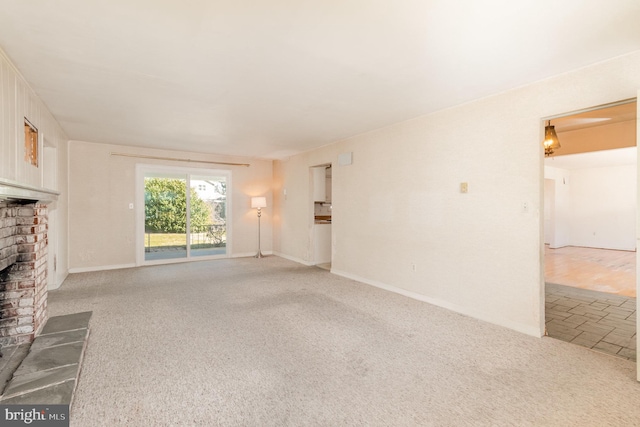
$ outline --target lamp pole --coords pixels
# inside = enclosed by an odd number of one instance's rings
[[[258,258],[262,258],[264,257],[262,253],[261,252],[261,230],[260,226],[261,216],[261,208],[259,207],[257,208],[258,224],[258,251],[256,255],[253,257]]]
[[[258,253],[253,257],[258,258],[262,258],[264,257],[261,251],[261,223],[260,225],[261,219],[261,209],[267,206],[265,197],[251,197],[251,208],[257,208],[258,224]]]

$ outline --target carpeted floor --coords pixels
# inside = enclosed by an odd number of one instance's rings
[[[640,426],[640,384],[635,379],[635,363],[550,338],[534,338],[350,280],[344,279],[318,268],[304,266],[273,256],[263,259],[245,258],[70,275],[61,288],[50,293],[49,308],[51,316],[92,310],[91,334],[71,416],[71,426],[317,426],[368,425],[375,426]]]

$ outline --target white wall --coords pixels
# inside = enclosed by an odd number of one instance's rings
[[[545,166],[544,171],[545,181],[550,180],[553,184],[553,191],[554,199],[549,201],[551,210],[548,224],[552,230],[545,229],[545,243],[549,243],[551,248],[557,248],[571,245],[571,227],[573,207],[571,201],[571,174],[569,170]],[[545,193],[545,201],[547,197]]]
[[[545,178],[544,187],[544,243],[550,245],[555,242],[555,229],[553,219],[553,215],[555,211],[555,181],[550,179]]]
[[[635,250],[635,246],[637,199],[636,195],[637,149],[633,147],[565,155],[545,159],[545,181],[551,181],[553,186],[548,192],[545,186],[545,201],[553,196],[553,200],[548,200],[553,209],[549,223],[545,222],[545,240],[553,248],[565,246],[575,246],[622,250]]]
[[[336,161],[338,153],[353,152],[353,164],[333,169],[333,260],[332,271],[533,335],[542,335],[544,325],[542,256],[543,151],[541,145],[544,118],[636,96],[640,83],[640,51],[632,54],[510,91],[347,139],[326,147],[293,157],[274,166],[276,215],[274,249],[285,256],[305,262],[310,262],[309,237],[311,228],[309,166]],[[469,192],[465,195],[458,190],[461,182],[469,182]]]
[[[48,248],[50,263],[55,257],[57,267],[54,276],[48,280],[48,287],[57,287],[68,274],[67,222],[68,218],[67,183],[67,137],[58,123],[2,50],[0,50],[0,178],[37,188],[46,187],[60,192],[59,198],[49,209],[55,211],[56,221],[50,225],[50,233],[54,233],[57,237]],[[25,116],[39,131],[39,163],[37,167],[24,160],[24,121]],[[46,178],[44,172],[45,165],[55,169],[47,171]],[[44,156],[53,155],[53,160]],[[48,148],[44,150],[45,141]]]
[[[69,239],[70,267],[74,272],[131,266],[135,265],[136,219],[135,210],[130,210],[128,206],[136,201],[136,164],[146,164],[231,170],[232,191],[230,195],[232,213],[231,218],[232,256],[253,256],[257,250],[257,217],[255,209],[250,209],[250,197],[255,196],[267,196],[267,207],[262,214],[262,251],[269,253],[272,249],[272,228],[273,206],[271,188],[273,174],[271,161],[183,152],[139,148],[75,141],[71,141],[69,149],[69,204],[70,220]],[[116,156],[110,156],[111,152],[137,155],[238,163],[249,163],[251,167],[214,165]]]
[[[637,169],[636,165],[621,166],[571,170],[571,204],[572,208],[571,233],[571,245],[576,246],[623,250],[635,250],[636,244],[635,232],[636,228],[636,179]]]

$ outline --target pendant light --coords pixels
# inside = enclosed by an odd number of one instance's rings
[[[555,151],[561,147],[554,127],[550,123],[550,119],[545,127],[545,138],[543,142],[544,147],[545,151],[545,156],[551,156]]]

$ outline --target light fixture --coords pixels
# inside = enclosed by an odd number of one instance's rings
[[[561,147],[554,127],[550,123],[550,119],[545,127],[545,138],[543,142],[544,147],[545,151],[545,156],[551,156],[555,151]]]
[[[258,258],[262,258],[264,257],[261,252],[260,231],[260,227],[261,209],[266,207],[266,197],[251,197],[251,207],[257,209],[258,223],[258,253],[253,257]]]

